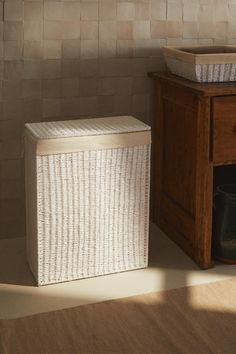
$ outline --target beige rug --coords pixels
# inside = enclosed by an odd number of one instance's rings
[[[158,293],[154,293],[84,306],[11,320],[0,320],[0,326],[1,354],[111,354],[115,353],[124,354],[199,354],[232,354],[236,353],[236,279],[228,280]]]

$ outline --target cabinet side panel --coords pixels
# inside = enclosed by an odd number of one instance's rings
[[[154,221],[193,259],[203,268],[208,268],[210,264],[210,253],[204,249],[210,245],[209,225],[212,220],[204,221],[204,215],[212,206],[210,202],[211,191],[210,180],[209,139],[210,112],[204,108],[205,101],[200,103],[200,97],[195,93],[190,92],[185,88],[167,83],[162,80],[157,81],[158,108],[154,126],[156,137],[154,141],[155,145],[154,168],[155,200]],[[206,214],[210,216],[210,211]]]

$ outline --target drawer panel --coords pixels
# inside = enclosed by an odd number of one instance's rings
[[[227,96],[225,97],[219,97],[213,98],[213,155],[213,162],[218,163],[231,162],[236,161],[236,96]]]

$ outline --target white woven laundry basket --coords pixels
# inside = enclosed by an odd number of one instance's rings
[[[42,285],[147,267],[148,258],[149,196],[150,164],[150,127],[131,116],[118,117],[26,124],[25,134],[26,168],[27,230],[27,256],[29,264],[38,284]]]

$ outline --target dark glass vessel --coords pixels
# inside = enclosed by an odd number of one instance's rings
[[[212,249],[213,257],[227,263],[236,263],[236,184],[225,184],[217,187],[214,195],[213,220],[213,226]]]

